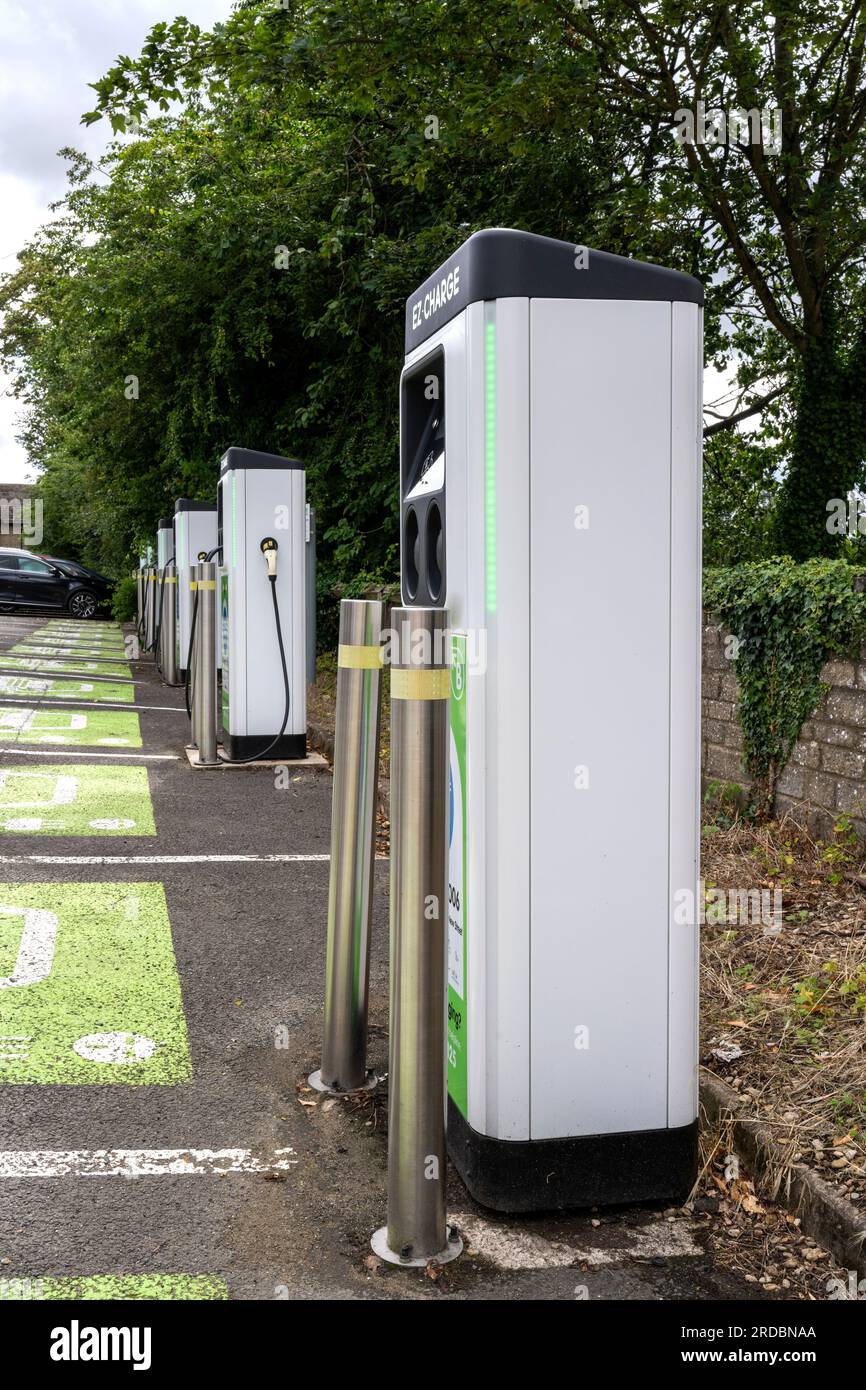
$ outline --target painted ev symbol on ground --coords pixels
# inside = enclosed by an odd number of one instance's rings
[[[107,1032],[90,1034],[78,1039],[73,1045],[73,1050],[81,1057],[92,1062],[126,1065],[146,1060],[154,1055],[157,1045],[152,1039],[128,1032]]]
[[[126,834],[150,837],[156,834],[146,768],[111,765],[96,767],[84,765],[70,771],[68,767],[0,768],[0,833],[41,833],[58,835]]]
[[[163,886],[153,882],[137,884],[1,884],[0,893],[0,1082],[24,1084],[178,1084],[189,1080],[191,1073],[186,1026]]]
[[[0,735],[21,744],[49,744],[87,746],[114,746],[140,748],[142,744],[138,715],[132,711],[92,709],[85,710],[17,708],[0,710]]]

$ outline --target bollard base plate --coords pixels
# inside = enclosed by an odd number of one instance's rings
[[[405,1268],[424,1268],[432,1262],[443,1265],[456,1259],[463,1252],[463,1242],[455,1227],[447,1226],[447,1243],[443,1250],[428,1256],[403,1256],[388,1245],[388,1226],[383,1226],[376,1231],[371,1238],[371,1248],[379,1258],[391,1264]]]
[[[320,1068],[308,1076],[308,1083],[314,1090],[336,1096],[346,1096],[374,1090],[378,1086],[379,1079],[376,1073],[371,1070],[367,1072],[363,1083],[358,1087],[347,1089],[335,1087],[324,1083]]]

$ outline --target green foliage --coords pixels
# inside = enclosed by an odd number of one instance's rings
[[[87,123],[106,117],[119,139],[97,169],[69,151],[71,190],[62,216],[44,229],[0,288],[6,323],[0,349],[29,413],[24,443],[41,468],[51,546],[119,575],[175,496],[212,497],[217,459],[231,442],[303,457],[319,522],[321,595],[360,576],[392,582],[397,568],[397,379],[403,353],[403,300],[476,227],[515,226],[661,262],[697,274],[707,286],[706,353],[720,367],[735,359],[746,404],[773,393],[760,443],[713,440],[708,451],[708,557],[717,564],[759,559],[777,544],[797,557],[843,545],[825,529],[825,502],[855,484],[866,448],[866,398],[859,388],[866,303],[863,289],[866,90],[863,83],[866,8],[756,0],[737,7],[637,6],[630,0],[558,6],[539,0],[241,0],[210,32],[181,17],[154,25],[137,57],[120,57],[99,81]],[[680,144],[673,137],[678,111],[772,107],[782,111],[782,146]],[[770,524],[780,475],[783,498],[770,540]]]
[[[282,10],[235,15],[223,36],[202,35],[184,21],[156,27],[141,60],[149,65],[157,47],[178,42],[211,44],[206,104],[191,89],[181,114],[145,120],[136,139],[115,143],[98,169],[69,151],[71,187],[63,216],[44,228],[0,291],[6,315],[2,354],[29,409],[25,443],[42,468],[46,532],[58,550],[120,575],[177,497],[213,498],[220,455],[230,443],[303,458],[309,499],[317,510],[320,634],[328,641],[335,588],[395,582],[398,568],[398,396],[406,297],[476,226],[504,224],[589,240],[587,219],[606,181],[581,131],[551,140],[548,120],[513,137],[502,131],[478,140],[479,108],[462,107],[443,63],[421,81],[411,47],[418,23],[437,21],[437,5],[386,37],[414,79],[373,100],[351,80],[336,48],[307,47]],[[424,139],[426,115],[449,102],[440,140]],[[305,33],[316,34],[324,12],[314,4],[298,21]],[[533,76],[532,52],[513,56],[513,68]],[[340,26],[367,22],[347,8]],[[480,55],[487,44],[477,32],[471,42]],[[464,39],[472,29],[466,13],[459,28]],[[171,76],[157,104],[174,89]]]
[[[116,621],[123,623],[131,621],[135,614],[137,602],[137,591],[136,580],[134,576],[125,575],[116,583],[112,597],[112,614]]]
[[[711,833],[721,829],[729,829],[741,819],[748,799],[744,788],[738,783],[730,781],[712,780],[707,785],[703,796],[705,821],[702,828],[704,834]]]
[[[866,321],[861,320],[853,344],[847,348],[840,337],[830,303],[824,307],[824,335],[808,342],[797,374],[799,404],[792,434],[790,462],[775,521],[774,548],[799,560],[818,554],[831,555],[840,551],[840,541],[827,525],[827,504],[833,499],[845,500],[851,490],[863,481],[866,446]]]
[[[813,560],[798,565],[789,559],[777,559],[706,572],[703,599],[708,610],[728,628],[737,641],[734,662],[740,689],[740,712],[746,767],[754,781],[757,814],[766,815],[772,807],[776,783],[804,724],[827,692],[820,678],[821,667],[833,654],[849,651],[866,636],[866,594],[854,590],[855,569],[841,561]]]
[[[822,847],[820,860],[829,867],[828,879],[837,886],[842,880],[846,871],[851,870],[859,858],[860,844],[860,837],[852,819],[848,814],[842,814],[835,819],[833,829],[833,842]]]
[[[814,974],[801,981],[794,983],[791,989],[795,1009],[807,1017],[818,1017],[829,1018],[840,1008],[861,1013],[866,1009],[866,962],[855,963],[851,968],[841,968],[838,962],[829,959],[821,967],[820,974]]]
[[[604,178],[597,190],[589,228],[606,249],[646,256],[697,273],[708,287],[707,353],[719,367],[736,355],[745,405],[773,398],[764,422],[784,442],[780,461],[787,466],[771,547],[798,558],[839,552],[840,541],[825,529],[825,503],[860,482],[866,448],[866,394],[862,390],[866,312],[862,268],[866,245],[863,193],[866,186],[866,7],[815,0],[752,0],[736,6],[635,5],[632,0],[570,5],[526,0],[298,0],[280,7],[246,0],[211,34],[182,19],[155,27],[139,59],[121,58],[96,86],[97,103],[88,120],[107,114],[116,128],[154,102],[164,107],[180,93],[205,92],[212,101],[282,78],[308,90],[317,115],[351,92],[357,118],[387,121],[391,144],[387,160],[390,177],[430,196],[430,231],[438,222],[434,198],[443,163],[466,141],[484,160],[492,148],[503,152],[507,181],[527,154],[589,147]],[[682,114],[763,110],[779,122],[761,138],[683,141]],[[751,528],[726,563],[768,553]],[[419,119],[425,111],[441,118],[440,139],[426,141]],[[519,225],[535,226],[533,193],[522,188]]]
[[[703,459],[703,563],[709,567],[728,566],[768,558],[772,553],[774,511],[779,490],[780,449],[760,441],[750,434],[720,432],[705,441]]]

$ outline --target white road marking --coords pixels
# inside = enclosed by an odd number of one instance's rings
[[[130,752],[99,752],[87,747],[74,750],[62,750],[51,748],[45,750],[15,746],[0,749],[0,755],[15,755],[52,758],[67,757],[81,757],[87,760],[94,758],[103,758],[141,760],[179,760],[180,755],[170,754],[150,754]],[[104,743],[108,741],[103,739],[99,741]]]
[[[114,700],[87,700],[87,708],[114,708],[131,711],[167,711],[182,714],[187,718],[185,706],[152,706],[135,704]],[[47,709],[53,706],[80,705],[81,701],[80,697],[47,697],[36,692],[31,692],[29,702],[31,706],[34,693],[39,697],[39,707]],[[18,699],[8,696],[0,697],[0,707],[11,705],[20,705],[26,699],[26,693],[22,692],[22,696]]]
[[[288,1172],[298,1163],[293,1148],[276,1149],[270,1156],[260,1156],[246,1148],[205,1149],[176,1148],[169,1149],[35,1150],[0,1151],[0,1178],[40,1179],[73,1176],[92,1177],[127,1177],[202,1174]]]
[[[123,864],[146,865],[203,863],[211,864],[232,863],[286,863],[293,862],[330,863],[330,855],[324,854],[234,854],[108,856],[97,855],[89,856],[35,855],[0,856],[0,864],[23,864],[30,863],[76,865],[108,865]],[[388,856],[376,856],[378,860]]]

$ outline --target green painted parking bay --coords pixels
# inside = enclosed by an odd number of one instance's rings
[[[0,1281],[0,1300],[17,1301],[170,1301],[220,1301],[229,1299],[226,1281],[218,1276],[180,1274],[115,1275],[9,1278]]]
[[[38,645],[42,648],[55,650],[60,652],[67,651],[76,653],[91,652],[97,653],[108,659],[116,656],[119,659],[123,659],[126,653],[124,644],[105,643],[82,639],[81,641],[49,637],[41,634],[34,634],[21,639],[31,645]]]
[[[87,659],[119,664],[129,661],[125,651],[107,652],[95,647],[79,648],[66,645],[62,646],[54,644],[46,645],[27,639],[9,648],[9,654],[24,657],[36,656],[52,659]]]
[[[191,1071],[187,1031],[163,885],[155,883],[91,884],[0,884],[0,1082],[15,1084],[173,1085],[190,1081]]]
[[[54,628],[44,626],[33,630],[41,635],[49,636],[53,638],[77,640],[86,640],[110,642],[123,642],[124,634],[116,629],[106,632],[89,629],[72,629],[64,627]]]
[[[116,646],[122,646],[125,639],[123,634],[119,633],[106,634],[94,633],[89,633],[85,631],[75,632],[47,629],[35,629],[32,634],[41,640],[80,643],[87,643]]]
[[[132,703],[134,699],[134,688],[132,684],[125,685],[109,682],[99,682],[82,680],[43,678],[32,676],[0,675],[0,695],[11,696],[20,695],[95,701],[99,700]]]
[[[34,672],[72,672],[96,675],[132,678],[130,667],[106,662],[82,659],[58,660],[47,657],[32,657],[12,656],[0,653],[0,665],[13,670],[22,670]]]
[[[38,655],[60,659],[72,657],[117,662],[129,661],[125,648],[107,648],[97,644],[83,644],[46,642],[43,638],[35,639],[27,636],[10,648],[10,652],[24,656],[29,655]]]
[[[156,833],[146,767],[121,765],[83,766],[68,764],[59,766],[41,764],[35,767],[0,768],[0,833],[41,834],[65,836],[117,835],[152,836]]]
[[[124,634],[118,627],[102,627],[94,625],[75,625],[67,623],[52,624],[48,623],[38,627],[36,631],[66,636],[84,636],[106,640],[123,640]]]
[[[130,748],[141,748],[142,740],[138,715],[133,711],[96,709],[76,710],[56,707],[51,709],[0,708],[0,742],[7,739],[15,743]]]

